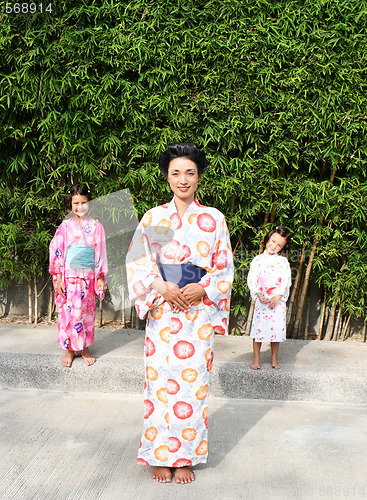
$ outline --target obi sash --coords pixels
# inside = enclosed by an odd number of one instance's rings
[[[159,269],[164,280],[177,284],[181,288],[190,283],[198,283],[201,279],[207,272],[202,268],[194,265],[190,263],[184,264],[166,264],[158,263]]]
[[[74,244],[69,246],[67,250],[66,257],[66,262],[72,269],[85,268],[95,268],[95,248],[87,245],[78,244]]]

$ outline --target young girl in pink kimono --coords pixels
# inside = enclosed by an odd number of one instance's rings
[[[277,357],[280,343],[286,339],[286,302],[288,298],[291,284],[291,272],[289,263],[284,254],[288,253],[291,240],[290,232],[285,227],[279,226],[269,232],[264,238],[265,250],[262,254],[255,257],[251,264],[247,280],[252,299],[256,302],[250,335],[253,339],[253,347],[254,357],[251,368],[255,370],[260,369],[260,351],[262,342],[270,342],[271,348],[271,361],[273,369],[281,369]]]
[[[53,280],[55,291],[55,302],[58,307],[58,344],[67,351],[61,361],[64,366],[70,367],[77,351],[81,351],[82,357],[88,366],[95,362],[95,358],[90,355],[89,346],[94,343],[95,313],[95,293],[103,300],[106,288],[105,275],[107,271],[107,261],[105,235],[103,227],[100,222],[89,217],[89,203],[91,199],[91,195],[87,186],[83,184],[75,184],[70,188],[66,201],[66,210],[68,215],[58,228],[50,244],[50,260],[49,271],[53,276]]]

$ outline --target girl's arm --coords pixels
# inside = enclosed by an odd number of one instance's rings
[[[288,298],[290,286],[291,286],[291,271],[290,266],[288,261],[285,257],[280,264],[280,273],[281,283],[277,290],[277,294],[270,298],[270,308],[273,309],[276,307],[280,300],[286,302]]]
[[[260,300],[260,302],[264,298],[258,285],[258,279],[260,275],[261,265],[258,257],[255,257],[252,261],[250,267],[247,279],[247,283],[252,299],[255,300],[257,296]]]
[[[98,283],[105,283],[105,276],[108,271],[107,258],[106,243],[105,232],[103,227],[101,223],[97,221],[96,233],[95,240],[96,244],[95,251],[95,278]]]
[[[65,301],[66,289],[64,279],[66,246],[64,230],[64,226],[62,223],[57,229],[55,234],[50,244],[49,249],[50,258],[49,261],[49,271],[52,276],[53,274],[53,284],[55,291],[55,302],[57,306],[61,306]]]
[[[63,280],[62,275],[61,273],[57,273],[56,276],[56,287],[58,294],[63,295],[65,295],[66,291],[65,284]]]

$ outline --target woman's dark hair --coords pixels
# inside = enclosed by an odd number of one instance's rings
[[[75,183],[77,184],[72,185],[67,195],[65,204],[66,206],[66,212],[67,214],[71,212],[72,210],[72,197],[75,195],[82,195],[87,197],[90,202],[92,198],[89,188],[84,184],[80,183]]]
[[[180,158],[184,157],[189,159],[196,164],[198,171],[199,176],[201,176],[207,168],[208,164],[205,153],[198,148],[192,143],[177,143],[168,146],[166,151],[160,155],[159,162],[159,169],[166,178],[168,175],[168,171],[169,165],[172,160],[176,158]]]
[[[278,227],[274,228],[268,232],[264,238],[263,242],[264,246],[265,246],[273,234],[278,233],[278,234],[286,239],[286,243],[285,245],[279,253],[282,255],[286,255],[289,252],[292,239],[290,231],[285,227],[283,226],[276,226]]]

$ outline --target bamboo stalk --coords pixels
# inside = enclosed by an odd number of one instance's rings
[[[334,330],[333,332],[332,339],[331,340],[335,341],[338,339],[339,331],[339,326],[341,322],[342,314],[342,307],[340,304],[338,311],[336,322],[334,326]]]
[[[345,322],[344,328],[343,328],[341,340],[344,341],[347,337],[348,336],[347,333],[350,325],[351,315],[350,313],[349,315]]]
[[[294,325],[294,332],[297,337],[301,327],[301,323],[308,285],[309,285],[309,280],[311,272],[313,260],[315,255],[318,242],[318,237],[316,237],[313,244],[308,264],[306,270],[301,293],[299,301],[298,308]]]
[[[250,335],[252,320],[254,309],[255,304],[254,300],[251,300],[251,302],[247,319],[245,327],[245,335]]]
[[[309,336],[309,319],[310,313],[309,315],[310,309],[310,293],[308,292],[307,300],[306,315],[305,328],[304,339],[306,339],[307,340]]]
[[[287,313],[287,330],[289,325],[291,325],[290,332],[290,338],[292,338],[293,329],[292,320],[295,314],[295,306],[297,302],[298,294],[300,286],[302,270],[304,262],[305,254],[304,249],[301,254],[295,282],[292,288],[291,296]]]
[[[130,320],[131,328],[134,329],[134,319],[135,307],[132,305],[130,309]]]
[[[34,283],[34,312],[35,310],[34,319],[34,324],[37,325],[38,323],[38,296],[37,277],[35,273],[33,277]]]
[[[125,304],[125,292],[124,277],[124,273],[123,266],[120,266],[122,280],[121,289],[121,317],[122,327],[124,328],[126,327],[126,323]]]
[[[53,284],[51,281],[50,286],[49,300],[48,317],[48,322],[51,323],[54,309],[54,291]]]
[[[334,328],[335,318],[335,314],[336,306],[333,304],[331,307],[328,320],[327,327],[325,335],[324,340],[330,341]]]
[[[98,327],[101,328],[103,324],[103,300],[99,299],[98,316]]]
[[[297,314],[295,322],[294,328],[296,335],[298,335],[302,318],[303,311],[306,295],[307,289],[309,284],[309,280],[313,262],[315,256],[318,243],[322,226],[324,221],[324,215],[320,215],[319,226],[312,246],[310,258],[307,266],[302,289],[299,302]],[[330,176],[330,183],[333,184],[336,172],[336,167],[335,165]]]
[[[28,278],[28,323],[31,324],[32,322],[32,315],[33,317],[32,311],[33,307],[32,300],[32,286],[31,275],[29,275]]]
[[[317,339],[320,340],[321,340],[322,337],[323,327],[325,317],[326,303],[327,298],[326,289],[324,293],[324,298],[323,302],[322,309],[320,317],[320,321],[318,326],[318,330]]]

